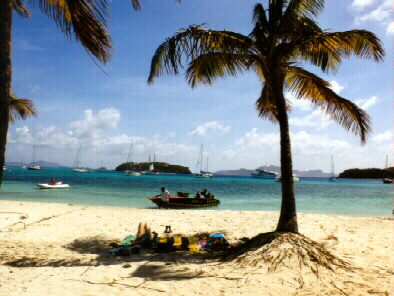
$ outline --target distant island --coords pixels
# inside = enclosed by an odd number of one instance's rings
[[[357,168],[345,170],[345,171],[339,174],[338,178],[345,178],[366,179],[378,179],[389,178],[393,178],[394,174],[394,169],[392,166],[391,168],[381,169],[377,168],[357,169]]]
[[[296,174],[301,177],[317,177],[326,178],[331,177],[331,173],[326,173],[321,170],[312,170],[304,171],[294,170],[293,173]],[[256,171],[242,168],[238,170],[221,170],[214,173],[218,175],[237,176],[251,176],[251,173]],[[269,165],[271,166],[262,166],[257,169],[261,169],[276,172],[280,174],[281,170],[279,166]]]
[[[178,165],[173,165],[168,163],[162,162],[153,162],[154,168],[153,172],[162,173],[168,173],[187,174],[191,174],[191,172],[189,168],[184,166]],[[149,166],[153,163],[147,162],[131,162],[127,163],[123,163],[116,167],[115,170],[118,171],[124,171],[129,169],[132,168],[136,169],[140,171],[149,171]]]

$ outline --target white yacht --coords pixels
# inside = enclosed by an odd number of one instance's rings
[[[275,179],[277,178],[279,174],[276,172],[269,171],[262,169],[256,169],[256,172],[252,173],[251,172],[251,176],[254,178],[267,179]]]

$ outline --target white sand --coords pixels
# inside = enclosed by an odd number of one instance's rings
[[[171,225],[174,232],[189,235],[204,232],[224,232],[229,241],[235,243],[242,237],[252,237],[260,233],[274,231],[278,218],[278,212],[249,212],[198,210],[153,210],[44,203],[0,201],[0,295],[82,295],[87,296],[100,295],[304,295],[392,295],[394,286],[393,275],[393,220],[389,218],[350,217],[327,215],[298,214],[300,232],[323,245],[333,254],[349,263],[352,271],[336,269],[332,272],[321,267],[317,276],[307,268],[298,266],[291,258],[274,271],[268,270],[271,265],[260,257],[262,248],[246,254],[241,261],[221,262],[210,260],[196,253],[154,254],[146,252],[128,257],[112,257],[107,250],[111,241],[119,241],[129,234],[135,234],[139,221],[147,221],[156,232],[162,233],[167,225]]]

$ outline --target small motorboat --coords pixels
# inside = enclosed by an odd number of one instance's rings
[[[34,166],[28,167],[28,170],[39,170],[43,169],[39,166],[38,165]]]
[[[126,170],[125,173],[126,176],[141,176],[141,172],[136,171]]]
[[[89,172],[89,170],[85,168],[74,168],[73,171],[76,172],[80,173]]]
[[[67,184],[63,184],[62,182],[58,182],[55,184],[37,184],[37,186],[41,189],[65,189],[71,187]]]
[[[147,198],[150,200],[154,203],[160,208],[193,208],[210,207],[217,206],[220,204],[220,200],[219,200],[215,198],[193,198],[185,196],[171,196],[169,199],[169,203],[168,205],[163,201],[161,197],[157,197]]]
[[[393,179],[385,178],[382,180],[384,184],[393,184]]]

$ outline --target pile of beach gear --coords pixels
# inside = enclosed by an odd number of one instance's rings
[[[141,250],[152,250],[157,253],[166,253],[178,251],[188,251],[192,252],[207,251],[220,251],[231,246],[222,233],[206,234],[193,236],[171,235],[159,236],[154,231],[152,241],[145,235],[137,239],[134,235],[129,235],[123,239],[120,245],[110,250],[111,254],[114,256],[129,256],[135,254],[139,254]]]

